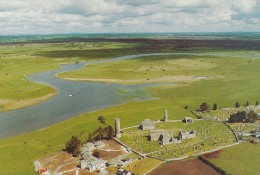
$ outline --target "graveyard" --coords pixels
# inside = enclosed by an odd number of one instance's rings
[[[149,141],[148,136],[150,131],[146,130],[142,130],[138,127],[135,127],[122,130],[123,134],[121,135],[120,140],[121,141],[133,149],[148,156],[164,160],[170,160],[186,158],[187,157],[199,155],[208,151],[213,150],[220,148],[224,146],[231,145],[237,142],[235,136],[232,132],[228,126],[221,122],[208,121],[204,120],[197,120],[192,123],[185,123],[181,121],[171,122],[155,122],[155,128],[159,130],[164,130],[174,134],[172,135],[177,137],[180,131],[190,131],[192,130],[196,131],[196,138],[185,139],[180,143],[174,143],[162,145],[157,141]]]

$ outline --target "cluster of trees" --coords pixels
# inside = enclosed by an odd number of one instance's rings
[[[82,146],[82,142],[81,141],[78,137],[73,135],[70,140],[66,143],[65,151],[66,151],[76,157],[77,156],[80,154],[80,147]]]
[[[260,116],[256,113],[253,111],[249,111],[251,112],[247,113],[244,111],[240,111],[234,114],[231,114],[229,120],[230,123],[244,122],[249,123],[253,123],[257,121],[258,120],[260,120]]]
[[[238,101],[237,103],[236,101],[235,106],[237,108],[239,108],[241,106]],[[248,101],[242,106],[247,107],[249,106],[249,101]],[[255,106],[258,106],[259,105],[259,101],[256,101]]]
[[[113,137],[114,133],[114,131],[111,125],[108,126],[104,128],[100,127],[92,132],[93,133],[89,133],[88,140],[89,141],[96,141],[104,139],[111,139]]]
[[[201,104],[199,109],[201,112],[205,112],[210,110],[210,106],[205,102]],[[215,103],[214,102],[212,109],[212,110],[216,110],[218,109],[218,105]],[[236,102],[235,105],[236,108],[239,108],[240,106],[239,102]],[[242,106],[246,107],[249,106],[249,102],[248,101]],[[256,101],[255,106],[258,106],[259,105],[259,101]],[[188,109],[188,106],[187,105],[183,108]]]
[[[110,125],[104,128],[100,127],[92,132],[93,133],[89,133],[88,137],[88,141],[92,142],[104,139],[111,139],[113,137],[114,133],[114,131],[113,129]],[[80,149],[83,143],[78,137],[73,135],[69,141],[66,144],[64,151],[66,151],[76,157],[77,156],[80,154]]]
[[[201,104],[200,107],[200,111],[205,112],[210,110],[210,106],[205,102]],[[218,108],[217,104],[215,103],[214,102],[212,109],[213,110],[217,110]]]

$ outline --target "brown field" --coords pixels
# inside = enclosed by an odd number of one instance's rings
[[[79,157],[72,157],[69,153],[65,152],[60,152],[56,154],[45,158],[41,160],[38,161],[44,166],[42,167],[46,167],[52,171],[53,171],[59,166],[63,164],[74,162],[79,160]],[[78,164],[73,164],[73,167],[76,168],[76,165]],[[64,167],[63,170],[65,170]],[[69,169],[71,168],[70,166]],[[68,170],[67,168],[66,170]]]
[[[151,172],[150,175],[221,175],[209,166],[204,163],[198,159],[197,158],[195,159],[180,161],[176,161],[171,163],[168,163],[158,167],[158,168]]]
[[[120,150],[122,149],[122,146],[115,141],[113,140],[103,140],[104,144],[105,142],[105,147],[102,149]]]
[[[119,156],[125,154],[125,152],[121,151],[108,151],[96,149],[95,151],[99,153],[99,158],[104,159],[102,160],[107,160],[118,157]]]

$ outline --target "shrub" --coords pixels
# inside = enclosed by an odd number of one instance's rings
[[[237,101],[235,104],[236,109],[237,108],[241,107],[240,106],[240,105]]]
[[[210,106],[205,102],[200,105],[200,110],[203,112],[208,111]]]
[[[214,110],[218,110],[216,109],[218,108],[216,103],[215,102],[212,109]]]

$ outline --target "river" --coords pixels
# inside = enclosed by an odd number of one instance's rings
[[[120,60],[135,58],[143,56],[158,55],[166,55],[164,54],[140,54],[138,55],[132,55],[97,61],[91,61],[84,63],[77,63],[62,65],[60,69],[34,74],[27,77],[28,80],[50,86],[57,90],[58,94],[50,99],[34,105],[27,107],[15,110],[4,112],[0,112],[0,139],[2,139],[13,136],[43,128],[86,112],[97,110],[116,105],[121,104],[132,98],[143,98],[145,92],[144,88],[150,85],[126,85],[102,83],[91,82],[71,81],[58,78],[55,75],[62,72],[71,71],[83,68],[86,65],[95,63],[96,64]]]
[[[85,63],[77,63],[62,65],[60,69],[35,74],[28,76],[28,80],[50,86],[57,90],[58,94],[53,98],[31,106],[7,112],[0,112],[0,139],[2,139],[13,136],[43,128],[83,113],[101,109],[123,103],[130,99],[137,98],[145,98],[146,94],[144,89],[148,86],[155,86],[153,85],[126,85],[102,83],[91,82],[71,81],[57,78],[55,75],[62,72],[71,71],[83,68],[85,65],[92,64],[97,64],[140,57],[158,55],[176,55],[178,54],[203,56],[201,55],[222,56],[227,56],[226,54],[192,53],[155,53],[153,54],[146,54],[130,55],[116,58],[112,58],[98,61],[89,61]],[[238,57],[243,57],[238,55],[228,55],[229,56]],[[259,55],[252,55],[249,57],[259,57]]]

